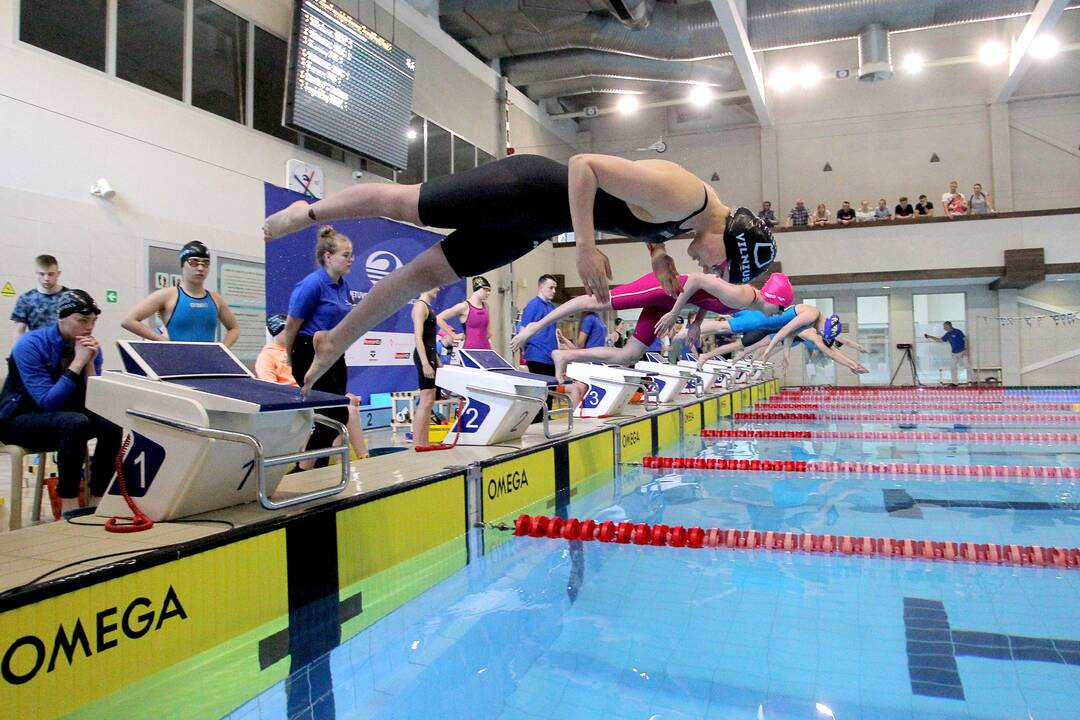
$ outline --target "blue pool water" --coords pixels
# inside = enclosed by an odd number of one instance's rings
[[[1080,705],[1080,571],[763,551],[658,548],[515,537],[341,645],[316,664],[293,670],[295,682],[278,684],[230,714],[230,720],[265,718],[605,718],[645,720],[700,718],[788,719],[1077,718]],[[891,478],[760,472],[668,471],[628,468],[614,482],[570,502],[570,516],[642,522],[985,542],[1057,545],[1080,545],[1080,500],[1075,483],[973,482],[954,477]],[[1026,444],[1022,462],[991,445],[955,443],[897,444],[890,452],[913,455],[902,462],[929,461],[930,455],[986,464],[1074,464],[1077,456],[1068,446]],[[660,454],[789,459],[791,441],[689,440]],[[876,460],[888,442],[798,442],[799,451],[850,460]]]

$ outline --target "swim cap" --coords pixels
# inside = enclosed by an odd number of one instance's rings
[[[729,216],[724,235],[725,249],[729,265],[728,280],[733,283],[742,284],[749,282],[767,270],[775,258],[776,246],[772,233],[765,223],[750,210],[744,207],[740,207],[733,210]]]
[[[188,259],[192,257],[210,259],[209,251],[206,245],[200,241],[195,241],[191,241],[184,245],[180,252],[180,264],[184,265]]]
[[[266,326],[269,333],[274,338],[284,330],[286,321],[286,315],[283,313],[277,313],[266,318]]]
[[[62,293],[57,303],[58,318],[63,318],[75,313],[87,315],[89,314],[100,315],[101,311],[92,297],[86,291],[79,289],[68,289]]]
[[[836,337],[840,334],[842,328],[840,319],[838,315],[832,314],[827,317],[822,335],[826,346],[831,347],[835,341]]]
[[[485,277],[481,276],[475,276],[472,281],[472,289],[474,292],[480,289],[485,288],[491,289],[491,285]]]
[[[778,305],[783,308],[791,305],[794,301],[794,292],[788,276],[782,273],[773,273],[764,284],[761,291],[762,296],[767,303]]]

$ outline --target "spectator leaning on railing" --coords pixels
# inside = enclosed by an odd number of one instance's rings
[[[767,227],[772,228],[777,224],[777,218],[775,212],[772,210],[770,201],[763,201],[761,209],[758,214],[758,217],[764,222]]]
[[[809,221],[810,212],[806,207],[802,199],[797,199],[794,208],[789,212],[786,223],[786,227],[790,227],[807,226]]]
[[[875,218],[875,213],[869,206],[868,201],[863,200],[855,214],[858,222],[864,222],[873,221]]]
[[[850,205],[849,201],[843,201],[842,206],[836,213],[836,219],[839,225],[848,225],[855,221],[856,217],[856,212]]]
[[[831,221],[831,214],[825,203],[819,203],[815,211],[810,219],[810,224],[813,226],[821,226],[828,225]]]
[[[993,206],[990,196],[983,192],[981,184],[975,183],[973,187],[973,191],[968,200],[967,214],[972,215],[979,215],[993,213],[997,212]]]
[[[901,196],[894,210],[894,220],[905,219],[911,219],[915,213],[915,209],[910,203],[906,196]]]
[[[934,206],[932,202],[928,200],[927,196],[924,194],[919,196],[919,200],[915,207],[917,218],[932,217],[934,214]]]
[[[887,200],[884,198],[879,198],[878,206],[874,211],[874,220],[889,220],[891,217],[891,212],[887,205]]]

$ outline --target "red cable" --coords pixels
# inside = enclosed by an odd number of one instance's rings
[[[149,517],[142,512],[128,492],[122,468],[123,457],[131,443],[132,435],[128,435],[124,440],[115,460],[115,467],[119,488],[124,499],[134,515],[129,517],[119,516],[114,516],[107,521],[104,526],[106,531],[116,533],[129,533],[147,530],[153,527],[154,523]],[[120,521],[131,521],[127,524],[120,524]]]
[[[416,452],[425,452],[447,450],[454,448],[459,440],[461,432],[461,428],[460,417],[465,398],[461,396],[455,417],[455,423],[457,426],[457,431],[453,442],[449,444],[441,443],[436,443],[425,445],[419,445],[413,447]]]

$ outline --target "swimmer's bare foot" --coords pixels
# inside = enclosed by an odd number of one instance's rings
[[[327,331],[318,331],[313,335],[312,340],[314,352],[314,357],[309,369],[305,375],[304,379],[303,396],[309,396],[313,386],[334,363],[342,353],[335,350],[331,339]]]
[[[558,350],[552,351],[552,358],[555,369],[555,375],[557,380],[561,383],[567,383],[566,372],[566,368],[569,362],[568,351]]]
[[[536,323],[529,323],[520,330],[511,340],[511,352],[517,352],[521,350],[532,336],[537,332]]]
[[[310,204],[302,200],[298,200],[287,207],[267,217],[263,226],[264,240],[269,241],[300,230],[315,224],[309,215]]]

